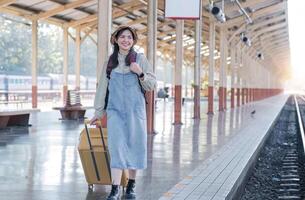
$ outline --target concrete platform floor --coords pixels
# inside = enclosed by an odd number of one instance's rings
[[[15,127],[0,130],[0,200],[7,200],[80,200],[88,200],[105,199],[110,189],[110,186],[96,186],[93,192],[88,192],[87,186],[77,149],[79,134],[83,127],[82,121],[60,121],[59,111],[35,113],[32,115],[30,121],[32,126],[27,128]],[[137,187],[138,200],[154,200],[159,198],[166,192],[225,144],[241,130],[245,127],[251,118],[250,113],[255,107],[255,103],[243,106],[239,108],[220,113],[216,111],[214,115],[206,115],[207,105],[205,101],[202,102],[201,121],[192,120],[192,102],[186,101],[183,107],[182,126],[173,126],[173,103],[160,101],[157,106],[156,115],[156,130],[158,134],[148,136],[148,169],[138,172]],[[91,118],[93,111],[89,110],[85,115]]]

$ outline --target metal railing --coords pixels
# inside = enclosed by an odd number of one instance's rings
[[[297,116],[298,120],[297,118],[299,124],[299,128],[301,135],[303,147],[304,153],[305,155],[305,141],[304,128],[302,115],[301,115],[299,106],[296,95],[294,95],[294,99],[296,108]],[[301,98],[305,101],[305,100],[302,96]]]

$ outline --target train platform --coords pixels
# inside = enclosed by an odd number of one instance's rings
[[[252,159],[270,127],[288,98],[288,95],[279,95],[257,102],[253,102],[235,109],[229,109],[224,112],[217,112],[213,115],[206,115],[207,105],[206,101],[201,103],[201,120],[193,120],[193,103],[186,101],[182,108],[182,126],[173,126],[173,101],[158,101],[156,113],[156,127],[157,135],[148,135],[148,169],[139,172],[137,179],[137,199],[145,200],[168,199],[223,199],[230,196],[237,187],[248,165],[248,161]],[[33,200],[70,199],[88,200],[105,199],[110,190],[110,186],[97,186],[89,193],[77,149],[79,134],[83,128],[83,123],[79,121],[61,121],[59,111],[33,113],[30,119],[31,127],[17,127],[0,129],[0,196],[13,200],[29,199]],[[90,118],[94,111],[89,109],[85,116]],[[255,114],[250,113],[255,110]]]
[[[260,148],[263,144],[268,135],[268,131],[275,121],[288,97],[284,95],[280,95],[258,102],[252,104],[252,111],[247,108],[242,117],[244,121],[239,127],[228,130],[234,137],[212,154],[211,156],[198,166],[182,180],[174,186],[158,200],[183,200],[181,199],[190,200],[213,200],[236,199],[238,191],[248,171],[259,152]],[[226,127],[219,126],[225,131]],[[224,113],[219,113],[219,115],[226,114]]]

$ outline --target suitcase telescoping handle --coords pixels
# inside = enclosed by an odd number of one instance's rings
[[[95,124],[98,128],[100,132],[102,141],[102,143],[104,150],[108,152],[108,151],[104,138],[104,136],[102,128],[101,129],[102,124],[98,119],[95,123]],[[87,124],[90,124],[90,120],[85,120],[85,126],[87,126]]]
[[[102,144],[105,151],[105,155],[106,161],[108,172],[110,176],[110,180],[111,178],[111,171],[109,157],[107,154],[108,153],[108,149],[105,142],[104,137],[103,131],[102,129],[102,125],[101,121],[98,120],[94,123],[98,126],[101,136]],[[88,130],[87,125],[88,124],[90,124],[90,120],[85,120],[85,126],[87,130]],[[89,131],[86,131],[87,132],[89,133]],[[90,146],[92,145],[90,144],[89,144]],[[92,148],[91,146],[90,148]],[[91,141],[90,142],[91,144]]]
[[[102,124],[100,120],[95,121],[95,124],[93,125],[102,126]],[[89,119],[85,119],[84,122],[85,125],[90,125],[90,120]]]
[[[104,137],[103,132],[101,126],[98,126],[100,131],[102,142],[105,152],[105,155],[106,161],[108,172],[110,176],[111,181],[112,180],[111,173],[110,163],[109,160],[109,156],[107,155],[108,153],[109,152],[104,140]]]
[[[100,181],[100,178],[98,170],[95,156],[93,150],[90,137],[90,133],[87,125],[88,123],[85,122],[85,126],[86,134],[90,150],[91,156],[93,163],[96,175],[98,181]]]

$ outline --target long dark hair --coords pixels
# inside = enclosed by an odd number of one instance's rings
[[[106,73],[107,71],[107,78],[110,78],[110,75],[111,71],[117,67],[119,63],[118,62],[119,47],[117,43],[115,42],[123,32],[123,31],[128,30],[131,32],[132,36],[134,41],[137,41],[137,36],[135,32],[132,28],[128,27],[124,27],[117,30],[117,31],[113,33],[111,40],[111,43],[112,41],[114,47],[113,52],[110,57],[108,61],[107,68]],[[131,66],[129,65],[133,62],[136,62],[136,53],[133,46],[132,46],[127,55],[125,59],[125,62],[126,66]],[[135,45],[135,42],[134,43]]]

